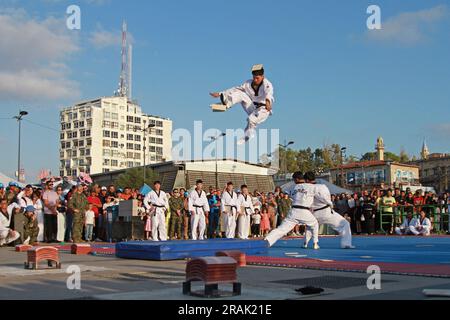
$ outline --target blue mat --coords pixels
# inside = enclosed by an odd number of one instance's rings
[[[267,242],[262,240],[253,241],[247,240],[223,239],[213,239],[215,240],[197,241],[169,241],[165,242],[139,241],[124,242],[116,244],[116,256],[120,258],[130,259],[162,261],[167,260],[179,260],[189,258],[211,256],[215,256],[216,252],[225,250],[230,251],[238,250],[248,255],[267,254]]]
[[[357,249],[348,250],[340,249],[340,238],[336,237],[326,237],[320,238],[320,243],[321,249],[317,251],[310,249],[306,250],[301,248],[304,239],[285,240],[281,240],[272,247],[267,254],[256,254],[259,256],[264,256],[289,258],[307,258],[340,261],[358,261],[389,262],[419,264],[445,265],[450,266],[450,237],[375,237],[354,237],[353,242]]]

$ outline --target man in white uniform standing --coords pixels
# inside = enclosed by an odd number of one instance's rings
[[[151,217],[152,221],[152,235],[153,241],[167,241],[166,218],[166,213],[168,204],[167,197],[166,193],[161,190],[161,184],[158,180],[154,184],[154,190],[150,191],[147,195],[144,200],[144,205],[147,210],[152,210],[152,206],[154,211]]]
[[[238,198],[238,235],[239,239],[249,239],[251,217],[254,212],[253,201],[248,189],[247,185],[241,185],[241,193]]]
[[[265,240],[269,242],[270,247],[274,245],[277,241],[294,229],[295,225],[306,225],[306,227],[312,231],[312,235],[314,242],[314,249],[316,250],[320,249],[319,244],[319,225],[317,220],[312,213],[312,208],[314,201],[315,191],[315,185],[304,183],[304,175],[300,172],[296,172],[293,176],[295,184],[291,189],[287,191],[292,201],[292,209],[282,223],[278,228],[269,233]]]
[[[315,174],[311,172],[305,173],[305,179],[306,183],[313,185],[316,187],[313,206],[312,206],[314,213],[313,213],[319,224],[328,225],[340,234],[341,238],[341,248],[346,249],[353,249],[352,240],[352,236],[350,224],[347,220],[333,210],[333,203],[331,200],[331,195],[327,186],[322,184],[316,184],[315,178]],[[306,230],[306,234],[304,247],[307,248],[312,235],[310,230]]]
[[[210,212],[210,208],[206,194],[203,188],[203,180],[196,180],[196,188],[190,194],[188,202],[188,208],[191,214],[191,224],[192,240],[204,240],[204,236],[206,228],[206,218]]]
[[[223,221],[225,225],[225,230],[226,238],[231,239],[235,239],[236,227],[236,222],[238,207],[238,198],[237,194],[233,191],[233,183],[228,181],[227,187],[222,194],[221,204],[222,208],[222,212],[225,216]]]
[[[4,199],[0,199],[0,246],[11,243],[15,241],[20,238],[20,234],[12,229],[11,228],[11,223],[12,215],[14,214],[13,210],[8,210],[8,203],[6,198],[2,198]],[[19,206],[14,203],[17,207]]]
[[[253,79],[247,81],[242,85],[220,92],[210,93],[212,97],[221,99],[221,104],[214,104],[210,107],[216,112],[222,112],[227,110],[236,104],[241,104],[248,116],[248,124],[245,130],[245,137],[239,140],[238,144],[243,144],[255,136],[256,126],[266,121],[268,117],[272,115],[272,108],[274,101],[274,92],[272,83],[264,76],[264,65],[254,65],[252,71]]]

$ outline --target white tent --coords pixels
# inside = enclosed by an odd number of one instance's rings
[[[330,191],[331,194],[343,194],[341,193],[349,194],[353,194],[353,191],[346,189],[342,188],[331,183],[325,180],[321,179],[317,179],[316,182],[318,184],[323,184],[327,186]],[[294,183],[292,180],[291,182],[290,182],[286,184],[281,187],[283,191],[284,191],[292,187]]]
[[[22,183],[17,182],[15,179],[11,178],[0,172],[0,183],[2,183],[5,187],[6,188],[10,182],[14,182],[18,183],[18,185],[22,188],[26,186]]]

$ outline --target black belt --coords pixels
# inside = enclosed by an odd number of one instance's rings
[[[153,204],[154,207],[161,208],[165,208],[165,206],[161,206]]]
[[[330,205],[327,205],[327,206],[317,209],[314,210],[314,212],[316,212],[324,210],[330,207]]]
[[[259,108],[261,107],[265,107],[267,105],[263,103],[254,102],[254,105]]]
[[[193,205],[195,208],[203,208],[203,206]]]
[[[312,209],[307,207],[301,206],[294,206],[296,205],[292,206],[292,208],[297,209],[302,209],[310,211]]]

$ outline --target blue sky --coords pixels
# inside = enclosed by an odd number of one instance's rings
[[[450,88],[450,3],[446,1],[332,1],[204,0],[188,1],[96,0],[74,1],[55,0],[29,1],[3,0],[0,5],[0,109],[0,144],[2,151],[0,171],[13,175],[17,160],[17,123],[5,119],[17,113],[20,106],[27,106],[30,121],[55,129],[59,127],[58,108],[81,100],[111,95],[117,86],[120,67],[120,31],[122,20],[127,20],[134,44],[134,63],[133,92],[146,112],[171,118],[175,128],[192,128],[194,120],[204,120],[204,127],[224,129],[245,127],[245,115],[239,106],[224,114],[212,114],[207,107],[212,102],[207,92],[229,88],[246,80],[253,63],[265,63],[268,77],[275,86],[276,103],[273,116],[261,128],[280,128],[281,139],[295,140],[295,148],[321,147],[325,144],[339,143],[348,147],[348,154],[358,155],[373,150],[377,136],[383,135],[388,151],[399,152],[402,147],[410,154],[418,154],[425,136],[432,152],[450,152],[450,119],[449,114]],[[57,174],[59,133],[24,121],[23,142],[23,163],[30,180],[34,180],[40,169],[47,168]],[[72,3],[81,7],[82,25],[80,32],[65,29],[66,9]],[[368,31],[366,7],[376,3],[381,9],[383,30]]]

